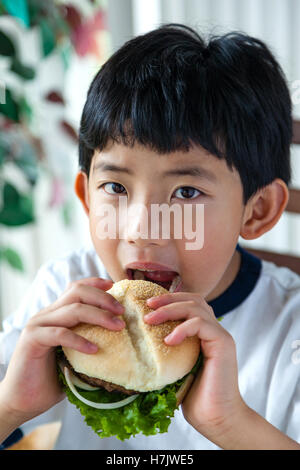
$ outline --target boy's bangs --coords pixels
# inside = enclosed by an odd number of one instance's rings
[[[195,86],[196,82],[191,80],[191,86],[186,93],[181,85],[175,78],[173,87],[163,82],[149,81],[141,87],[131,89],[122,83],[110,84],[114,91],[114,100],[112,104],[108,102],[109,93],[98,95],[99,101],[99,113],[84,113],[85,125],[81,127],[81,139],[88,149],[102,151],[111,142],[133,147],[136,143],[149,148],[159,154],[166,154],[177,151],[188,152],[193,145],[202,147],[212,154],[220,158],[226,158],[225,139],[220,136],[226,135],[226,131],[220,127],[220,117],[215,107],[213,111],[213,103],[209,103],[209,95]],[[202,82],[198,79],[198,83]]]

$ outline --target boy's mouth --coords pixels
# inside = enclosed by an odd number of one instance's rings
[[[181,277],[177,272],[173,271],[166,271],[152,270],[144,269],[146,270],[134,269],[128,268],[126,272],[127,272],[128,279],[143,280],[147,280],[155,283],[165,288],[170,292],[178,292],[182,284]]]

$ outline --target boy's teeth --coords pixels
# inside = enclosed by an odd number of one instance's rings
[[[170,294],[171,293],[175,292],[178,287],[179,287],[179,284],[181,284],[181,279],[180,275],[177,275],[173,280],[169,290]]]

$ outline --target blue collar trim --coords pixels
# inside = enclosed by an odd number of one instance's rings
[[[213,300],[208,302],[207,303],[212,307],[217,318],[229,312],[239,306],[248,296],[253,290],[260,276],[262,265],[261,259],[249,253],[238,245],[236,248],[241,254],[241,264],[240,269],[234,281],[222,294]]]

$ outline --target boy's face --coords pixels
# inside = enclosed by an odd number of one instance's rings
[[[114,282],[127,278],[126,265],[136,261],[145,261],[163,264],[180,274],[182,282],[181,291],[199,293],[208,301],[219,295],[232,283],[239,269],[240,255],[235,250],[243,220],[244,210],[242,186],[238,171],[228,169],[226,162],[211,155],[200,147],[193,147],[188,153],[179,151],[166,155],[159,155],[155,152],[137,144],[132,148],[113,143],[100,153],[95,152],[91,166],[89,178],[82,172],[85,206],[89,217],[91,237],[95,248],[110,276]],[[175,238],[171,220],[171,230],[169,239],[164,239],[159,231],[159,238],[151,238],[151,204],[168,205],[178,204],[184,215],[184,206],[193,204],[194,231],[196,219],[196,204],[204,204],[204,219],[202,225],[204,240],[202,248],[195,250],[187,249],[186,244],[194,240],[186,238],[184,228],[181,238]],[[115,237],[102,239],[99,211],[107,203],[111,209],[110,213],[117,215],[117,231]],[[137,234],[145,222],[145,212],[131,211],[135,204],[141,204],[147,209],[148,229],[146,238],[137,238]],[[199,174],[164,174],[170,171],[187,169],[192,167],[199,169]],[[129,171],[106,169],[103,165],[112,165],[120,167]],[[130,212],[130,218],[122,217],[121,211],[125,208]],[[119,206],[121,197],[124,204]],[[107,217],[107,213],[102,213],[102,217]]]

